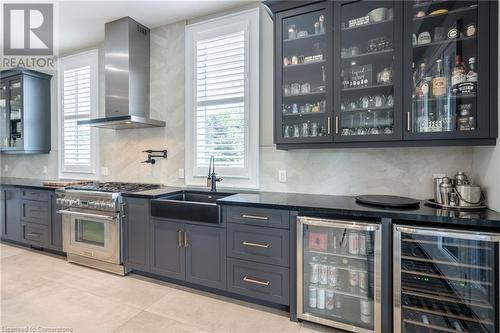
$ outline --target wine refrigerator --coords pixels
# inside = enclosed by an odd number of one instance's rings
[[[297,221],[297,318],[353,332],[368,333],[381,332],[381,282],[382,251],[381,240],[382,228],[380,224],[346,220],[330,220],[312,217],[298,216]]]
[[[500,234],[490,233],[398,225],[394,227],[394,268],[393,272],[394,302],[394,333],[434,333],[457,332],[484,333],[500,333],[499,319],[500,315],[498,301],[500,284],[499,279],[500,262],[499,255]]]

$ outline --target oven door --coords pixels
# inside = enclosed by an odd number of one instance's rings
[[[63,249],[65,252],[103,261],[116,264],[121,264],[120,249],[120,221],[118,213],[97,212],[75,209],[59,210],[63,217]]]

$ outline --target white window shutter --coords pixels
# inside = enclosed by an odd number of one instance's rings
[[[90,127],[87,125],[77,125],[77,120],[82,120],[89,119],[91,115],[90,94],[90,66],[86,66],[63,71],[63,94],[62,98],[63,112],[63,164],[67,167],[80,167],[80,171],[90,170],[91,164],[91,138]]]
[[[218,186],[223,187],[258,188],[259,149],[258,145],[259,83],[259,12],[257,8],[186,26],[186,185],[199,185],[206,184],[210,157],[214,155],[217,174],[225,180]]]
[[[60,150],[59,159],[60,170],[59,174],[61,178],[84,178],[89,179],[97,177],[97,139],[93,129],[88,125],[77,125],[78,121],[97,117],[98,93],[98,50],[92,50],[61,58],[59,70],[59,90],[60,106],[59,125],[60,141],[59,146]]]

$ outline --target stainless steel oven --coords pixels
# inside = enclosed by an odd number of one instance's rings
[[[115,212],[91,212],[84,210],[73,208],[62,210],[59,211],[63,214],[63,250],[68,254],[81,256],[113,264],[121,264],[120,251],[120,214]]]

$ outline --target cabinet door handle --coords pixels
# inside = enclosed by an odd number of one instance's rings
[[[184,247],[188,247],[189,243],[188,245],[188,241],[187,232],[185,231],[183,231],[184,245]]]
[[[241,243],[245,246],[253,247],[264,248],[269,248],[270,246],[270,244],[261,244],[252,242],[244,241]]]
[[[328,117],[327,120],[327,134],[331,134],[331,117]]]
[[[243,279],[243,281],[255,284],[264,286],[268,286],[270,285],[270,281],[261,281],[257,279],[246,276]]]
[[[407,117],[407,131],[410,132],[411,130],[411,116],[410,112],[408,112],[406,113]]]
[[[259,220],[269,220],[269,217],[265,216],[260,216],[244,214],[241,216],[244,218]]]
[[[179,247],[183,247],[182,231],[180,230],[178,230],[178,245]]]
[[[339,132],[339,118],[337,115],[335,118],[335,134],[338,134]]]
[[[32,237],[38,237],[41,235],[38,233],[28,233],[25,235]]]

